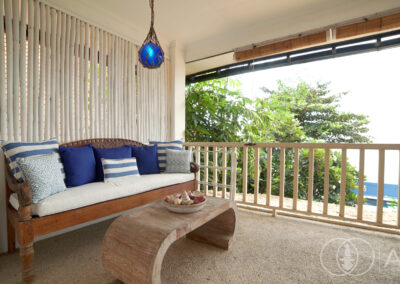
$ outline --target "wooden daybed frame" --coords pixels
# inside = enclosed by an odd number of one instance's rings
[[[42,217],[32,216],[32,195],[29,186],[18,182],[12,174],[7,162],[6,163],[6,187],[7,209],[8,253],[15,252],[16,248],[15,243],[15,232],[20,246],[19,254],[22,266],[22,282],[31,282],[34,278],[33,263],[34,251],[33,246],[34,238],[43,235],[73,226],[121,212],[147,204],[162,199],[167,195],[192,190],[197,187],[197,182],[196,178],[192,181],[187,182],[164,187],[126,197],[103,202],[80,208]],[[75,141],[63,144],[63,146],[76,147],[84,146],[90,143],[96,147],[107,148],[118,147],[126,145],[140,146],[144,146],[144,144],[131,140],[110,138],[112,139],[92,139]],[[19,209],[15,210],[9,202],[11,193],[18,193]],[[197,164],[191,162],[191,171],[197,175],[199,168]]]

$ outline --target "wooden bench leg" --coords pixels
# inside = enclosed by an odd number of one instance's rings
[[[20,246],[20,256],[22,267],[22,282],[24,283],[28,283],[32,282],[34,278],[33,267],[33,259],[34,255],[33,242],[31,242]]]
[[[26,221],[24,222],[19,222],[18,225],[17,236],[18,234],[18,240],[20,247],[19,253],[21,262],[22,270],[22,283],[29,283],[33,281],[34,277],[33,265],[34,251],[33,246],[34,238],[32,225],[30,221]]]
[[[15,242],[15,230],[10,221],[7,218],[7,229],[8,247],[8,253],[14,253],[16,249]]]

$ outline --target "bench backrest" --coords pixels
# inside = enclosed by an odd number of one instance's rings
[[[139,146],[144,146],[145,144],[132,140],[127,139],[113,138],[93,138],[95,139],[90,139],[74,141],[62,144],[61,143],[62,146],[73,147],[78,147],[85,146],[89,144],[91,144],[95,147],[102,148],[108,148],[121,147],[126,145]]]

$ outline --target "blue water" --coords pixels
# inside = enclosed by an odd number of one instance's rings
[[[365,184],[366,190],[364,191],[364,195],[367,200],[366,200],[365,204],[376,206],[376,200],[378,188],[378,184],[376,183],[368,182],[363,183]],[[390,199],[394,198],[398,200],[398,185],[396,184],[384,184],[384,207],[388,207],[389,203],[391,202],[387,200]],[[357,189],[352,190],[355,194],[359,193]],[[369,197],[376,197],[374,198],[367,198]]]
[[[384,195],[385,197],[394,198],[398,199],[398,185],[396,184],[384,184]],[[369,182],[365,182],[366,191],[364,192],[364,196],[372,196],[376,197],[377,196],[377,192],[378,184],[376,183]],[[358,190],[354,191],[357,192],[357,191]]]

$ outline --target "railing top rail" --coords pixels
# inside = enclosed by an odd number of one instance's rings
[[[184,145],[187,146],[196,146],[209,147],[213,146],[220,147],[245,147],[272,148],[298,148],[321,149],[360,149],[381,150],[379,149],[388,150],[400,150],[400,144],[377,144],[355,143],[259,143],[237,142],[185,142]]]

